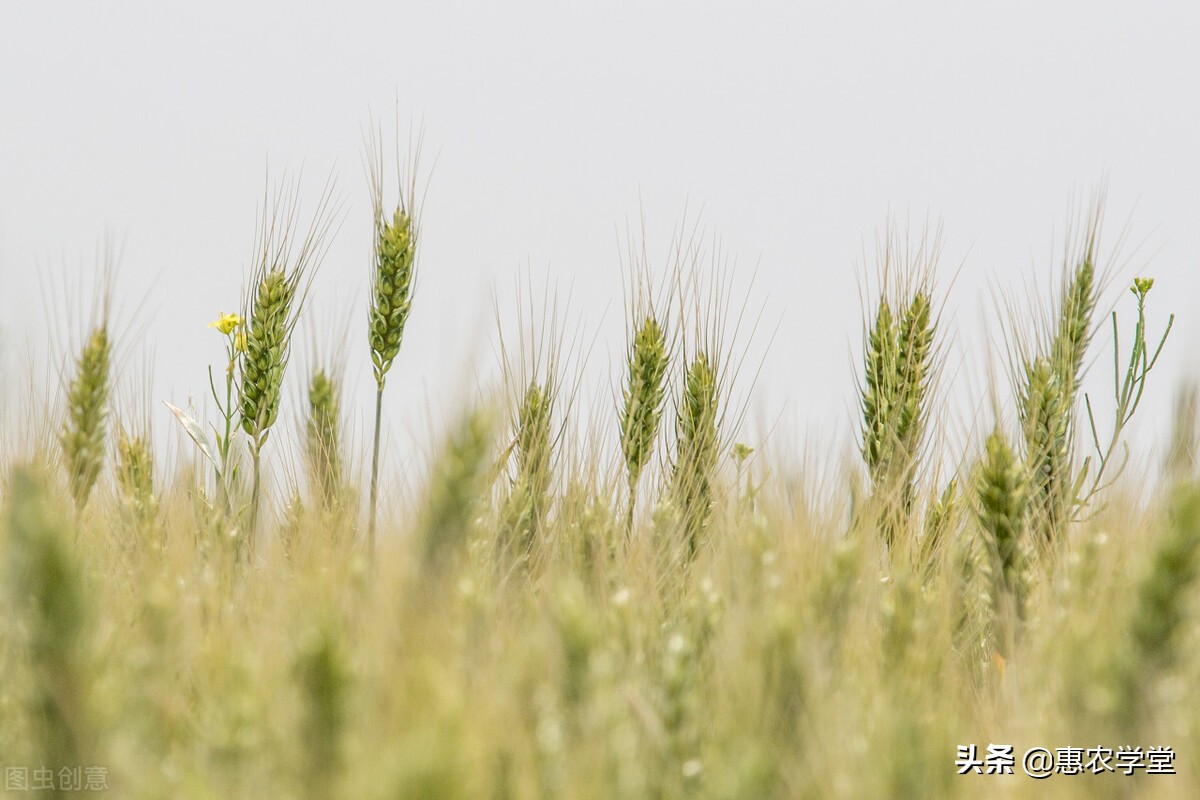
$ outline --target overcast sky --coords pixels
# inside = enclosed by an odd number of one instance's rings
[[[363,335],[371,224],[362,162],[363,133],[373,112],[391,143],[398,112],[405,146],[410,123],[423,127],[429,177],[417,300],[387,401],[393,444],[419,435],[429,414],[471,381],[470,362],[491,360],[492,296],[507,317],[519,275],[556,284],[588,336],[601,335],[586,369],[605,380],[621,347],[621,260],[624,230],[645,220],[653,260],[665,261],[665,241],[687,211],[736,258],[739,286],[758,268],[748,302],[766,310],[749,358],[767,351],[754,415],[800,447],[850,430],[862,310],[858,290],[888,217],[943,226],[949,375],[964,384],[987,358],[982,316],[992,310],[991,292],[1049,286],[1071,215],[1107,176],[1109,243],[1127,229],[1125,257],[1108,300],[1137,272],[1157,276],[1151,314],[1181,316],[1146,414],[1156,430],[1164,429],[1172,384],[1188,367],[1197,342],[1200,288],[1200,7],[1193,3],[1035,2],[607,3],[145,2],[0,2],[0,334],[11,377],[27,346],[50,330],[44,286],[51,275],[83,304],[104,237],[122,244],[117,282],[118,326],[127,326],[127,373],[153,352],[154,401],[202,399],[206,365],[220,360],[220,342],[204,325],[239,301],[265,179],[301,169],[309,209],[331,172],[344,199],[343,222],[315,285],[307,339],[349,328],[351,407],[361,429],[371,410]],[[959,428],[971,424],[973,409],[959,407],[949,416]],[[1090,387],[1107,393],[1106,372],[1096,369]],[[173,425],[158,405],[156,425]]]

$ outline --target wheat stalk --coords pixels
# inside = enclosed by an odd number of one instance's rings
[[[934,368],[933,358],[936,329],[929,293],[922,289],[914,292],[903,305],[904,314],[897,321],[885,290],[880,298],[873,327],[865,338],[864,359],[864,380],[860,402],[863,421],[862,434],[862,452],[876,496],[884,503],[882,524],[887,544],[893,544],[897,531],[903,528],[903,518],[912,512],[919,459],[926,432],[927,397]]]
[[[418,234],[415,173],[420,151],[419,142],[409,164],[411,180],[400,194],[399,202],[389,219],[384,207],[383,186],[383,156],[380,138],[376,137],[368,146],[374,230],[371,303],[369,310],[368,341],[376,384],[376,396],[369,509],[368,544],[370,552],[374,552],[377,526],[378,481],[383,394],[388,373],[399,352],[410,310],[414,287]]]
[[[628,375],[621,414],[621,447],[625,464],[629,494],[628,529],[631,531],[639,479],[651,455],[660,424],[665,396],[665,378],[668,362],[665,331],[651,312],[646,315],[635,330],[628,357]]]
[[[253,552],[261,490],[261,452],[278,417],[283,379],[289,361],[292,336],[307,293],[305,288],[324,255],[333,223],[332,186],[327,183],[311,223],[298,248],[294,250],[298,205],[295,186],[286,192],[282,187],[275,196],[273,206],[268,207],[269,197],[265,196],[257,253],[257,264],[252,275],[246,312],[241,316],[245,321],[244,351],[237,361],[241,378],[238,402],[241,428],[250,437],[253,466],[253,481],[249,534],[245,541],[246,550]]]
[[[1095,264],[1095,255],[1100,219],[1098,210],[1085,231],[1082,251],[1064,271],[1060,302],[1053,330],[1040,352],[1026,357],[1018,385],[1018,404],[1024,437],[1025,454],[1031,476],[1030,495],[1034,522],[1040,531],[1043,542],[1048,544],[1058,538],[1077,500],[1077,488],[1073,471],[1074,437],[1076,429],[1076,399],[1080,386],[1086,353],[1092,337],[1094,315],[1099,293]]]

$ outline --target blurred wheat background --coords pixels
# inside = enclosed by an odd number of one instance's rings
[[[1070,3],[969,11],[928,4],[789,8],[758,2],[679,15],[654,3],[571,10],[538,2],[509,9],[299,3],[286,14],[251,3],[184,10],[142,2],[111,9],[13,5],[0,10],[0,697],[0,768],[99,767],[114,798],[641,798],[1193,797],[1200,790],[1197,409],[1194,369],[1200,118],[1187,101],[1200,66],[1192,7]],[[1030,748],[1173,748],[1175,775],[1102,773],[1024,776],[1020,756]],[[1014,745],[1014,775],[960,775],[961,746]]]

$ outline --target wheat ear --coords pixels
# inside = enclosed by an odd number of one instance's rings
[[[675,500],[682,512],[689,557],[695,554],[711,513],[713,501],[711,482],[719,455],[718,402],[718,382],[714,367],[708,356],[701,351],[693,360],[684,378],[684,392],[678,410],[676,424],[676,454],[672,470],[672,484]]]
[[[75,374],[68,388],[67,411],[59,437],[72,495],[78,512],[83,510],[103,467],[107,429],[110,382],[110,344],[106,324],[102,324],[93,330],[76,362]]]
[[[149,440],[142,436],[132,435],[122,431],[118,438],[117,448],[116,475],[121,501],[139,532],[144,532],[158,515],[158,501],[154,491],[153,459]]]
[[[1025,566],[1023,537],[1025,529],[1027,488],[1025,466],[1013,451],[1005,434],[997,427],[987,440],[985,456],[976,478],[977,513],[980,524],[984,531],[993,562],[992,572],[999,580],[997,595],[1010,603],[1017,619],[1022,618],[1024,605]],[[1004,619],[1004,654],[1011,651],[1011,620]]]
[[[647,314],[635,331],[628,358],[628,376],[621,416],[621,448],[625,463],[629,493],[627,529],[631,531],[639,479],[651,455],[660,424],[665,396],[665,377],[668,364],[666,336],[662,327],[652,314]]]
[[[341,452],[339,394],[337,384],[328,372],[322,369],[315,369],[311,375],[308,393],[308,416],[306,422],[306,447],[311,487],[318,492],[323,507],[327,510],[334,508],[340,501],[344,487],[344,482]]]
[[[375,261],[372,299],[369,322],[369,342],[375,378],[377,384],[368,531],[369,547],[373,553],[376,534],[381,417],[383,395],[387,374],[399,352],[411,304],[416,248],[416,228],[407,208],[404,204],[396,209],[390,221],[384,218],[380,206],[382,199],[378,198],[376,212]]]

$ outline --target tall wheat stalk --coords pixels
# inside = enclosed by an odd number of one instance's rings
[[[653,445],[660,425],[665,395],[665,378],[668,362],[665,332],[653,314],[646,314],[634,330],[627,362],[628,373],[621,414],[621,447],[625,465],[629,497],[627,531],[631,531],[636,504],[638,481],[653,451]]]
[[[272,202],[269,194],[264,196],[263,214],[258,237],[257,255],[245,311],[244,351],[236,362],[240,368],[239,416],[242,429],[250,439],[253,473],[249,533],[245,540],[246,551],[253,553],[257,532],[261,490],[261,455],[272,428],[278,417],[283,379],[289,361],[292,336],[307,293],[307,282],[325,254],[333,221],[331,185],[327,184],[308,229],[297,246],[294,241],[299,210],[296,186],[279,189]]]
[[[1095,263],[1099,215],[1093,217],[1085,234],[1083,250],[1076,258],[1074,266],[1065,269],[1060,304],[1052,334],[1042,353],[1026,361],[1018,398],[1026,456],[1031,477],[1030,498],[1034,522],[1046,544],[1058,537],[1075,504],[1077,492],[1073,464],[1077,398],[1087,349],[1092,337],[1094,313],[1099,295]]]
[[[876,500],[881,506],[881,527],[888,546],[894,544],[897,533],[905,528],[904,521],[913,511],[919,462],[926,435],[928,411],[928,395],[935,370],[935,341],[937,326],[926,276],[902,276],[905,281],[915,278],[920,282],[910,291],[889,292],[887,282],[894,246],[889,240],[884,255],[884,281],[873,323],[864,340],[864,374],[860,403],[862,418],[862,454],[870,476]],[[923,243],[915,258],[927,258],[931,265],[936,257],[936,246],[927,252]],[[905,264],[905,269],[916,269],[917,264]],[[898,319],[892,308],[902,309]]]
[[[368,338],[376,386],[372,464],[369,505],[368,550],[374,553],[377,527],[378,483],[383,394],[388,373],[400,350],[411,304],[415,281],[415,269],[419,231],[415,173],[420,147],[409,163],[411,179],[406,185],[398,179],[402,187],[397,206],[389,217],[384,208],[383,161],[381,138],[377,136],[369,143],[370,175],[374,232],[374,255],[372,273],[372,293],[369,311]]]

